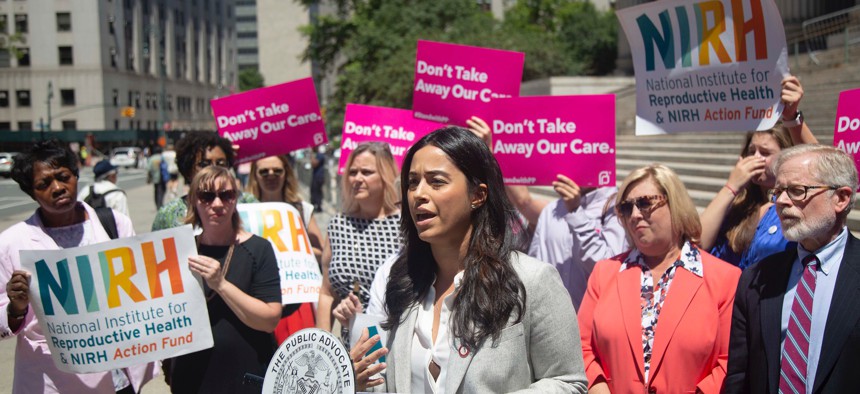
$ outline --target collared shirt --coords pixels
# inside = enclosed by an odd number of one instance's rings
[[[626,269],[641,268],[641,284],[640,299],[642,311],[641,319],[642,323],[642,334],[644,365],[644,374],[645,382],[648,383],[653,345],[658,319],[673,279],[678,268],[683,268],[697,276],[703,277],[703,270],[701,256],[697,248],[687,240],[683,246],[679,257],[664,273],[659,280],[655,283],[650,269],[644,261],[644,257],[637,249],[633,249],[620,267],[620,272]]]
[[[580,207],[569,213],[562,198],[547,205],[540,214],[529,249],[528,254],[537,259],[553,265],[558,271],[576,309],[580,306],[586,290],[590,274],[594,266],[598,261],[610,258],[627,250],[626,234],[616,216],[612,200],[617,192],[617,187],[600,187],[582,196]]]
[[[454,290],[442,300],[442,303],[436,340],[432,340],[433,313],[433,306],[435,295],[434,281],[418,310],[418,314],[412,342],[411,359],[411,393],[428,393],[443,394],[447,373],[447,364],[452,352],[457,353],[450,335],[449,322],[454,299],[462,281],[463,273],[462,271],[454,277]],[[429,367],[431,361],[435,362],[440,368],[438,378],[434,380],[430,372]]]
[[[796,289],[804,269],[801,262],[805,257],[814,253],[821,264],[816,272],[816,284],[814,293],[809,343],[807,370],[807,382],[806,393],[811,394],[814,383],[829,310],[839,270],[843,257],[848,235],[847,227],[843,227],[841,233],[831,242],[814,252],[807,251],[799,242],[797,246],[797,257],[792,263],[786,292],[784,297],[781,318],[781,344],[785,340],[792,307],[795,299]]]

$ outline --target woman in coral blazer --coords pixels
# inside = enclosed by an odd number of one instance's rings
[[[664,166],[655,164],[631,172],[619,190],[616,207],[620,219],[634,248],[629,252],[598,263],[589,279],[588,288],[578,315],[589,393],[719,393],[725,376],[733,300],[741,270],[698,249],[696,243],[701,233],[701,227],[696,210],[684,186],[673,171]]]

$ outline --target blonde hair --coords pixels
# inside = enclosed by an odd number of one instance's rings
[[[201,226],[201,221],[196,209],[197,195],[200,191],[205,191],[214,190],[216,184],[219,179],[223,179],[226,183],[232,185],[236,193],[236,198],[233,203],[237,204],[241,193],[240,189],[236,187],[237,183],[236,180],[228,169],[218,166],[211,165],[198,171],[191,182],[187,201],[188,207],[184,223],[196,226]],[[242,223],[237,209],[234,208],[232,219],[232,226],[233,230],[238,232],[242,227]]]
[[[346,163],[345,168],[347,173],[352,165],[356,157],[363,153],[371,153],[376,159],[376,168],[383,182],[383,209],[386,214],[397,211],[400,200],[400,193],[397,187],[396,179],[398,174],[398,170],[392,155],[388,144],[381,142],[366,142],[358,145],[350,154]],[[344,212],[348,214],[356,214],[359,210],[358,203],[352,198],[351,187],[349,180],[348,175],[344,174],[341,184],[342,190]]]
[[[627,198],[630,189],[635,185],[643,181],[651,181],[666,196],[672,225],[672,230],[676,239],[687,240],[697,244],[700,240],[702,228],[698,213],[692,200],[689,196],[686,188],[674,171],[664,165],[655,163],[632,171],[625,179],[616,196],[616,207]],[[623,220],[620,214],[618,219]]]
[[[282,162],[285,172],[284,177],[284,184],[282,190],[282,198],[284,202],[293,203],[298,203],[302,201],[298,191],[298,182],[295,174],[286,155],[278,155],[276,156],[270,156],[278,159]],[[262,192],[260,184],[257,180],[258,162],[264,159],[259,159],[252,163],[250,176],[246,191],[254,195],[258,200],[262,201]]]

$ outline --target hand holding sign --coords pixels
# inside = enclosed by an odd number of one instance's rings
[[[29,290],[30,274],[22,270],[15,270],[6,286],[6,293],[10,301],[6,311],[9,316],[10,327],[13,331],[19,327],[28,311],[29,305]]]

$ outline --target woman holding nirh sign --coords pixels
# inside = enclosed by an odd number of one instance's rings
[[[796,144],[818,143],[804,121],[798,107],[804,92],[797,77],[789,76],[782,81],[783,123],[769,130],[749,132],[746,137],[739,160],[731,172],[726,183],[701,215],[702,226],[701,247],[716,256],[743,269],[774,253],[793,247],[783,236],[775,205],[770,202],[769,189],[774,187],[775,176],[771,171],[771,162],[780,151]]]
[[[30,304],[30,274],[22,269],[19,252],[23,250],[53,250],[83,246],[109,241],[110,237],[98,217],[96,211],[85,203],[77,201],[78,157],[57,139],[35,143],[30,150],[17,156],[12,171],[12,177],[22,190],[40,205],[31,217],[10,227],[0,235],[0,294],[0,338],[17,338],[12,393],[31,393],[80,392],[93,393],[136,392],[160,370],[158,363],[149,363],[111,372],[76,374],[60,371],[55,365],[41,327]],[[132,221],[120,212],[112,211],[116,236],[121,237],[134,236]]]
[[[331,219],[328,226],[328,237],[323,250],[322,261],[323,283],[320,290],[320,298],[317,308],[317,327],[328,331],[332,329],[332,316],[338,319],[343,327],[348,327],[349,321],[354,314],[367,308],[370,296],[370,288],[375,274],[384,261],[401,249],[400,224],[400,196],[395,184],[398,171],[388,143],[367,142],[358,145],[351,153],[347,161],[342,183],[343,211]]]
[[[276,345],[271,334],[281,316],[281,299],[278,269],[273,248],[267,240],[244,231],[236,207],[238,196],[237,182],[227,169],[219,166],[210,166],[199,170],[192,180],[188,200],[190,206],[185,221],[204,230],[196,239],[199,255],[189,257],[189,268],[204,280],[204,288],[214,344],[212,348],[174,358],[170,383],[173,393],[237,393],[250,389],[242,384],[245,373],[263,376],[270,360],[276,349]]]
[[[251,193],[261,202],[284,202],[292,205],[301,213],[302,221],[307,232],[308,238],[317,261],[321,260],[322,248],[322,236],[316,220],[313,215],[314,205],[301,200],[298,190],[298,181],[289,160],[289,156],[283,155],[267,157],[253,162],[247,191]],[[315,326],[314,313],[311,303],[285,305],[282,314],[282,318],[274,332],[276,340],[279,344],[287,339],[291,334],[299,330]]]
[[[385,297],[388,319],[382,325],[391,333],[386,347],[364,356],[379,340],[378,334],[368,339],[366,331],[351,353],[360,390],[367,387],[383,392],[501,393],[523,390],[546,393],[586,393],[586,383],[575,311],[558,275],[553,267],[515,250],[524,246],[525,233],[505,192],[500,167],[485,143],[465,128],[447,127],[426,135],[410,148],[404,160],[402,175],[404,251],[392,266]],[[385,367],[386,378],[369,378]],[[387,363],[372,364],[388,351]]]

